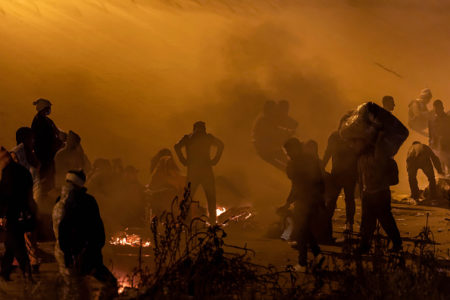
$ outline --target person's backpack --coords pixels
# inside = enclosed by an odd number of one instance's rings
[[[387,167],[387,176],[389,176],[389,184],[390,186],[394,186],[398,184],[399,182],[399,173],[398,166],[396,162],[393,158],[389,158],[388,160]]]

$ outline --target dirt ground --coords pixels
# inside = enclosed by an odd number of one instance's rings
[[[437,246],[440,256],[445,259],[449,259],[450,239],[450,211],[444,207],[434,207],[430,206],[402,204],[401,200],[406,195],[394,193],[393,212],[403,238],[412,238],[418,235],[426,223],[427,213],[429,217],[428,223],[439,245]],[[255,251],[254,262],[261,264],[272,264],[278,267],[296,263],[297,252],[285,242],[281,240],[266,238],[264,236],[267,226],[262,225],[263,221],[268,220],[262,215],[256,215],[257,226],[250,230],[240,230],[232,229],[228,231],[227,243],[239,246],[246,246]],[[0,282],[0,299],[57,299],[59,283],[56,261],[47,259],[41,266],[40,274],[35,275],[36,284],[25,283],[17,269],[12,276],[13,282]],[[129,286],[126,277],[138,263],[138,248],[120,248],[108,245],[104,249],[104,262],[120,280],[121,285]],[[334,237],[341,238],[345,219],[345,206],[342,198],[340,198],[333,222]],[[53,253],[54,242],[40,243],[41,249],[48,253]],[[358,230],[361,210],[359,199],[357,205],[355,230]],[[150,263],[151,255],[148,250],[144,248],[143,255],[143,264]],[[340,252],[340,248],[336,246],[321,246],[324,251]],[[407,248],[413,245],[409,242],[405,242],[404,247]]]

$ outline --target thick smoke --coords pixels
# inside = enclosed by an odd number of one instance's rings
[[[301,139],[316,138],[323,152],[328,134],[336,127],[340,116],[348,110],[369,99],[379,103],[383,95],[392,94],[397,102],[396,114],[405,122],[408,102],[415,97],[420,89],[427,86],[443,101],[450,92],[446,77],[449,63],[441,59],[448,54],[448,15],[444,1],[373,1],[353,0],[338,4],[334,1],[241,1],[233,0],[209,1],[174,0],[170,1],[148,0],[19,1],[8,0],[0,2],[0,88],[2,94],[0,144],[10,147],[14,142],[14,132],[19,126],[30,125],[34,113],[31,102],[39,97],[48,97],[54,104],[53,120],[64,130],[72,129],[82,135],[84,147],[91,159],[122,157],[126,164],[134,164],[140,169],[142,178],[147,178],[150,157],[161,147],[170,147],[200,119],[205,120],[210,131],[223,139],[226,145],[224,157],[217,169],[218,173],[235,180],[250,202],[278,205],[282,201],[288,184],[283,174],[262,162],[255,154],[250,141],[251,127],[265,100],[290,100],[293,115],[300,123],[298,135]],[[398,156],[402,172],[403,153]],[[400,77],[385,69],[394,70]]]

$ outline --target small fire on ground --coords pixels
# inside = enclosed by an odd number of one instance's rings
[[[110,244],[116,246],[122,246],[141,247],[139,246],[146,247],[150,247],[151,245],[150,238],[148,237],[144,237],[141,233],[136,230],[131,230],[133,229],[126,228],[125,230],[117,232],[117,233],[112,236],[110,240]]]
[[[216,210],[216,215],[217,217],[224,213],[224,211],[225,213],[227,209],[224,207],[217,207]]]

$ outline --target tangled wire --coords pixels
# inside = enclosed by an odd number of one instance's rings
[[[227,235],[222,226],[208,224],[206,216],[191,218],[190,210],[193,203],[188,186],[182,199],[174,199],[170,211],[152,219],[151,226],[154,256],[152,267],[141,268],[141,262],[133,276],[139,279],[139,293],[133,298],[146,299],[290,299],[309,298],[332,299],[390,299],[420,299],[424,297],[438,299],[446,295],[449,284],[449,274],[441,271],[440,262],[433,247],[434,243],[430,229],[426,225],[423,231],[414,241],[414,249],[397,254],[389,252],[387,239],[378,232],[375,236],[373,251],[368,255],[357,255],[355,240],[349,237],[341,253],[331,252],[325,253],[327,259],[322,268],[312,269],[308,274],[295,272],[292,266],[287,266],[280,270],[271,265],[265,266],[251,262],[255,253],[251,249],[227,244],[224,239]]]

